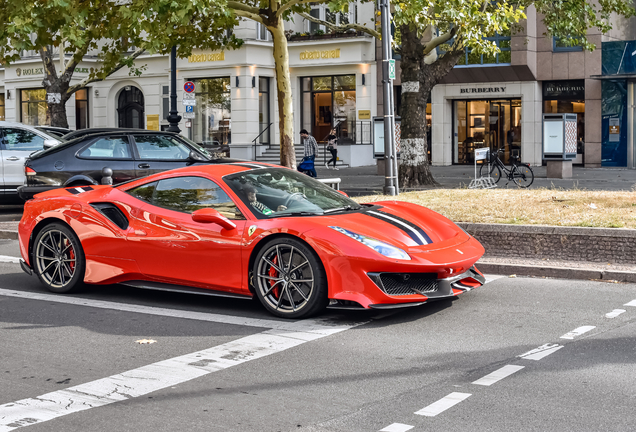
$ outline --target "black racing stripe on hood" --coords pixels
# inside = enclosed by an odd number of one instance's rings
[[[409,221],[390,213],[374,210],[370,210],[364,213],[366,214],[384,221],[400,229],[408,235],[419,245],[431,244],[432,240],[425,231]]]

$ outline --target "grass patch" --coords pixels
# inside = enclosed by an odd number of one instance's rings
[[[353,198],[359,203],[389,200],[407,201],[427,207],[457,222],[566,226],[622,228],[636,228],[636,191],[608,191],[566,190],[542,188],[531,189],[438,189],[400,193],[396,198],[383,195],[373,195]]]

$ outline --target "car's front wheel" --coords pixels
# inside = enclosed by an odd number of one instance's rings
[[[65,225],[58,223],[52,223],[43,228],[38,234],[34,243],[32,261],[34,270],[41,282],[51,291],[57,293],[68,293],[76,290],[82,285],[85,271],[85,256],[80,241],[74,232]]]
[[[280,238],[269,241],[259,252],[254,262],[253,269],[253,284],[257,296],[266,309],[275,315],[288,318],[303,318],[308,317],[320,311],[326,307],[328,301],[327,294],[327,281],[323,266],[315,252],[300,241],[292,238]]]

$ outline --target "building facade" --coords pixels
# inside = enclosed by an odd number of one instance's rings
[[[634,20],[613,18],[614,29],[604,36],[597,31],[588,32],[589,40],[597,46],[591,53],[579,47],[566,47],[556,38],[546,36],[546,27],[532,6],[527,12],[527,20],[523,23],[523,31],[513,35],[498,35],[491,38],[502,51],[494,56],[479,55],[467,49],[464,56],[448,75],[432,91],[427,114],[430,135],[429,139],[430,159],[433,165],[474,164],[474,149],[484,147],[503,149],[506,162],[512,155],[520,157],[522,162],[538,165],[542,165],[543,114],[556,113],[573,113],[577,115],[577,156],[573,163],[589,167],[618,166],[636,168],[634,157],[636,144],[633,123],[634,90],[631,81],[636,78],[636,68],[629,70],[633,50],[629,50],[636,38]],[[400,82],[396,81],[396,102],[395,107],[399,107]],[[382,93],[378,92],[378,112],[383,113]]]
[[[260,24],[246,19],[232,31],[245,42],[240,49],[214,52],[195,52],[187,58],[177,59],[177,79],[178,111],[184,117],[180,124],[182,134],[197,142],[229,144],[233,155],[252,159],[258,157],[271,145],[279,143],[277,91],[270,35]],[[300,143],[299,130],[306,129],[320,142],[325,142],[331,126],[337,128],[342,145],[340,155],[351,159],[343,162],[356,165],[373,163],[371,151],[358,151],[370,145],[370,119],[377,107],[374,89],[376,78],[374,38],[357,33],[324,34],[325,28],[298,17],[286,24],[293,98],[295,143]],[[101,127],[128,127],[160,130],[168,127],[170,80],[169,56],[143,55],[136,60],[136,66],[146,65],[142,76],[129,76],[125,68],[77,93],[67,102],[67,114],[70,128]],[[0,70],[0,119],[35,125],[47,123],[45,92],[41,84],[43,75],[40,57],[34,53],[25,53],[20,60]],[[339,23],[373,20],[374,4],[353,2],[348,13],[330,13],[326,5],[314,6],[311,12],[313,16]],[[95,57],[86,56],[75,71],[73,83],[79,82],[99,63]],[[190,107],[183,105],[185,82],[194,82],[194,105]],[[355,153],[370,154],[367,158],[351,157]]]

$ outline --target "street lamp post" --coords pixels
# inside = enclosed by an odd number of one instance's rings
[[[170,124],[166,131],[181,133],[178,125],[181,120],[181,116],[178,114],[177,107],[176,80],[176,46],[173,46],[171,50],[170,63],[171,84],[170,95],[170,110],[167,119]]]
[[[377,0],[381,14],[382,51],[383,55],[382,64],[382,75],[384,106],[384,143],[385,155],[384,159],[385,175],[385,184],[383,191],[385,195],[398,195],[397,167],[394,143],[394,123],[393,96],[392,81],[389,77],[389,64],[392,57],[391,50],[390,19],[389,0]]]

